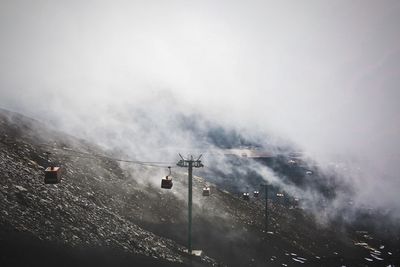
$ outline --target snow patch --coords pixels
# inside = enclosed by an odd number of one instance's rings
[[[304,264],[305,261],[303,261],[297,258],[292,258],[294,261]]]

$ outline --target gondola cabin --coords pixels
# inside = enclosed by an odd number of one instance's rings
[[[276,194],[276,203],[282,204],[283,205],[285,201],[285,195],[282,193],[280,192]]]
[[[247,200],[251,200],[250,199],[249,193],[245,192],[245,194],[244,192],[242,196],[243,200],[249,201]]]
[[[45,169],[45,178],[44,180],[45,184],[56,184],[61,182],[61,168],[59,167],[49,167]]]
[[[253,194],[253,196],[257,198],[258,196],[259,198],[259,191],[254,191]]]
[[[295,208],[299,208],[299,198],[294,198],[293,201],[293,207]]]
[[[205,187],[204,186],[202,195],[205,196],[210,196],[210,188],[209,187]]]
[[[166,177],[162,179],[161,184],[161,188],[167,189],[171,189],[173,185],[172,178],[169,178],[167,175]]]

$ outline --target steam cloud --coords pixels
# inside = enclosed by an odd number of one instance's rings
[[[175,160],[177,152],[203,151],[213,147],[205,138],[199,138],[181,126],[184,118],[196,119],[199,127],[207,128],[211,122],[224,128],[234,130],[266,147],[271,147],[284,141],[293,144],[312,158],[327,172],[333,172],[352,188],[356,205],[367,204],[373,207],[388,210],[395,218],[400,213],[399,180],[400,138],[399,109],[400,89],[400,3],[396,1],[283,2],[273,3],[262,1],[243,2],[221,1],[149,1],[143,2],[121,1],[4,1],[0,2],[0,105],[41,119],[65,131],[144,160]],[[252,166],[261,174],[278,183],[280,179],[261,166]]]

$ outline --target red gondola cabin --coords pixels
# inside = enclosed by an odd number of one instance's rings
[[[44,180],[45,184],[56,184],[61,182],[61,168],[59,167],[49,167],[45,169],[45,178]]]
[[[161,188],[167,189],[171,189],[173,185],[172,180],[172,178],[169,178],[167,175],[166,177],[162,179],[161,184]]]

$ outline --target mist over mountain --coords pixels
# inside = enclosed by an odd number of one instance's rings
[[[395,1],[374,2],[296,3],[285,1],[278,3],[209,1],[189,4],[180,1],[143,3],[120,1],[110,3],[102,1],[95,4],[59,1],[53,2],[1,1],[0,96],[2,106],[43,120],[74,134],[87,137],[97,143],[129,150],[145,158],[154,157],[168,158],[174,153],[156,153],[159,147],[202,148],[209,145],[208,141],[224,147],[226,141],[239,146],[242,141],[220,140],[217,132],[232,129],[251,142],[255,140],[274,145],[276,139],[293,144],[330,172],[336,161],[349,163],[345,171],[339,170],[345,182],[354,187],[355,201],[360,204],[368,202],[377,209],[390,207],[394,216],[399,213],[398,189],[399,131],[398,123],[399,73],[399,4]],[[222,128],[210,131],[207,137],[199,141],[185,131],[175,131],[177,124],[176,118],[182,116],[190,117],[194,114],[199,114]]]
[[[197,157],[201,154],[205,168],[198,173],[205,181],[238,197],[245,191],[259,190],[267,183],[277,192],[300,200],[300,207],[320,224],[326,226],[339,221],[356,224],[365,214],[374,215],[368,222],[379,226],[382,220],[397,230],[400,220],[399,176],[400,170],[400,107],[397,102],[400,97],[400,3],[394,0],[374,1],[297,2],[293,1],[212,1],[190,2],[177,0],[161,1],[47,1],[2,0],[0,4],[0,108],[40,121],[41,125],[86,142],[116,157],[142,161],[167,162],[174,166],[180,155]],[[157,185],[164,172],[134,176],[137,183]],[[36,137],[41,131],[26,129],[25,134]],[[186,190],[177,190],[177,198],[185,200]],[[136,170],[121,164],[122,169],[130,173]]]

